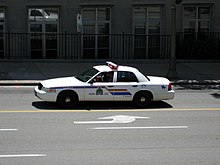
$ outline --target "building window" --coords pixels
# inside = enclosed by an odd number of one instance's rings
[[[4,9],[0,9],[0,59],[3,58],[4,58],[5,54],[4,38],[5,26],[5,10]]]
[[[210,32],[211,20],[211,7],[209,6],[185,6],[183,12],[184,10],[183,17],[184,17],[183,21],[183,28],[185,35],[195,33],[193,34],[197,33],[200,34]]]
[[[133,10],[134,33],[135,34],[134,49],[134,58],[140,59],[151,58],[158,58],[155,56],[157,56],[156,52],[159,53],[158,50],[159,45],[160,47],[160,40],[161,28],[162,20],[161,22],[162,12],[162,8],[158,6],[159,7],[135,7]]]
[[[84,35],[83,36],[83,58],[88,59],[92,59],[96,58],[101,59],[105,59],[109,58],[110,50],[110,36],[109,38],[111,23],[111,9],[109,8],[83,8],[82,10],[83,30]]]
[[[30,43],[30,50],[31,58],[36,59],[46,58],[47,59],[56,59],[57,57],[57,52],[58,42],[57,37],[59,18],[59,10],[56,8],[32,8],[28,10],[29,16],[29,30],[31,34]]]

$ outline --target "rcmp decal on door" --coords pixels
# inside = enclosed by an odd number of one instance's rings
[[[103,95],[103,91],[100,86],[96,91],[96,95]]]
[[[105,95],[109,95],[108,89],[105,87],[98,87],[95,92],[90,92],[89,95],[97,95],[95,96],[101,95],[99,96]]]

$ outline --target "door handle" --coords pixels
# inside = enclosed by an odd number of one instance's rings
[[[111,87],[115,87],[113,86],[107,86],[111,88]]]
[[[132,87],[137,87],[137,85],[132,85]]]

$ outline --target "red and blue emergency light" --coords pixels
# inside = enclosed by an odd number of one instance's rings
[[[108,68],[109,67],[113,70],[117,70],[118,69],[118,65],[113,63],[114,62],[107,61],[106,63],[108,64]]]

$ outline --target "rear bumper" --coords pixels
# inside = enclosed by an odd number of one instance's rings
[[[163,93],[158,93],[154,95],[153,101],[168,100],[170,100],[174,98],[175,96],[175,91],[173,90],[168,91]]]
[[[167,93],[167,99],[164,100],[166,100],[173,99],[175,96],[175,91],[173,90],[169,91]]]

